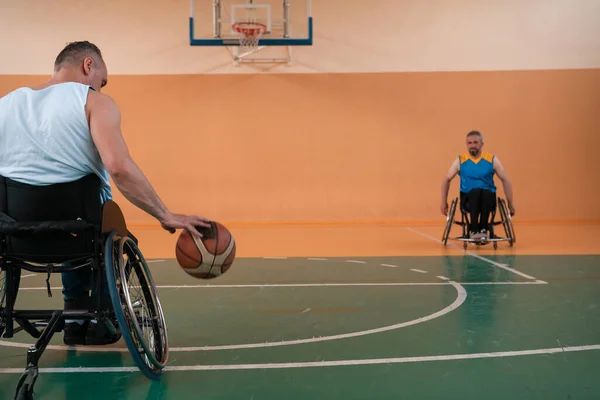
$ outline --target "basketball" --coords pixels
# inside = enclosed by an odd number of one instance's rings
[[[236,252],[236,247],[234,239],[228,229],[218,222],[210,222],[211,228],[195,227],[204,237],[200,238],[190,234],[187,230],[183,230],[178,238],[176,246],[176,259],[183,270],[188,274],[196,278],[203,279],[212,279],[220,276],[226,272],[231,266],[235,258]]]

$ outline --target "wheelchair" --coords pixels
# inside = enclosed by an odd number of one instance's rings
[[[77,320],[104,325],[105,330],[118,340],[123,339],[136,365],[145,376],[153,380],[159,379],[167,363],[169,354],[167,328],[163,312],[149,268],[139,248],[137,239],[129,232],[123,215],[118,205],[112,199],[100,205],[99,181],[95,176],[89,175],[76,182],[39,187],[29,186],[0,176],[0,338],[10,338],[22,330],[38,340],[27,351],[26,367],[16,386],[15,400],[33,399],[34,386],[38,377],[38,362],[54,334],[64,330],[66,321]],[[47,295],[51,297],[50,278],[52,273],[70,272],[84,269],[88,270],[90,292],[89,307],[80,309],[15,309],[21,271],[46,274]],[[40,207],[58,202],[73,204],[62,204],[63,214],[52,213],[52,207]],[[93,212],[81,205],[86,201],[98,203]],[[29,209],[23,205],[28,199],[36,203]],[[12,212],[18,209],[19,219]],[[64,214],[65,209],[73,211]]]
[[[467,249],[468,242],[480,246],[492,243],[495,250],[498,246],[498,242],[507,241],[511,248],[516,242],[516,237],[511,215],[505,200],[500,197],[496,197],[496,203],[490,215],[489,225],[489,238],[482,240],[471,239],[469,228],[470,218],[467,204],[466,208],[457,196],[450,205],[442,238],[442,243],[446,246],[448,240],[459,241],[463,243],[463,249]],[[462,231],[461,236],[454,237],[450,237],[451,230],[454,225],[460,226]],[[505,237],[497,236],[495,227],[501,224],[504,231]],[[461,220],[455,220],[456,208],[460,206]],[[500,215],[500,220],[496,221],[496,214],[498,211]]]

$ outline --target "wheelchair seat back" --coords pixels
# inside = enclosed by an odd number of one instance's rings
[[[45,186],[36,186],[22,183],[0,176],[0,213],[4,214],[4,223],[11,220],[18,222],[74,221],[81,220],[100,229],[102,221],[101,182],[96,175],[90,174],[76,181]],[[94,244],[98,237],[97,230],[91,229],[75,233],[67,231],[45,231],[42,227],[33,234],[26,232],[0,233],[0,253],[40,263],[61,263],[75,258],[93,255],[95,249]]]

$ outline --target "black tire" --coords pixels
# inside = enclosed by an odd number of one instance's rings
[[[136,328],[135,316],[131,315],[130,308],[127,302],[124,284],[129,279],[122,280],[125,275],[123,256],[122,252],[125,247],[125,243],[135,243],[130,239],[120,237],[113,232],[107,238],[104,248],[104,260],[108,287],[116,318],[121,330],[122,336],[135,363],[144,375],[153,380],[158,380],[164,367],[157,366],[152,360],[157,358],[155,354],[146,352],[151,348],[168,349],[167,343],[161,343],[150,346]],[[129,276],[133,271],[138,275],[139,268],[135,264],[128,272]],[[159,354],[158,358],[165,362],[168,351],[164,358]],[[167,337],[159,333],[153,337]],[[145,301],[147,291],[143,289]],[[156,292],[151,289],[151,293],[155,296]],[[150,298],[152,304],[154,299]],[[140,282],[143,286],[145,282]]]
[[[2,338],[4,334],[6,324],[12,323],[12,321],[6,321],[4,317],[4,310],[7,305],[6,292],[6,288],[9,283],[8,280],[7,271],[2,269],[0,272],[0,338]],[[13,276],[12,282],[13,288],[13,307],[16,300],[17,295],[20,284],[20,275],[21,273],[19,269]]]
[[[144,337],[143,327],[151,326],[151,344],[144,340],[141,341],[147,357],[154,366],[161,369],[165,367],[168,361],[168,343],[167,328],[161,304],[157,294],[157,291],[147,264],[136,243],[131,238],[127,237],[121,240],[119,254],[127,254],[129,263],[131,267],[128,272],[124,265],[120,268],[121,276],[121,281],[128,281],[132,276],[133,271],[140,285],[144,299],[148,304],[149,317],[142,319],[142,326],[140,326],[139,316],[135,310],[128,291],[124,291],[124,295],[127,302],[126,306],[138,337]]]
[[[509,227],[511,234],[511,239],[513,244],[517,243],[516,242],[516,235],[512,219],[512,215],[511,217],[510,212],[507,205],[504,201],[504,205],[507,218],[507,223]]]
[[[454,223],[454,216],[455,216],[457,201],[459,201],[455,198],[452,202],[449,209],[447,217],[446,225],[444,231],[442,239],[444,246],[446,246],[452,227]]]
[[[505,232],[506,237],[509,239],[509,245],[512,247],[515,242],[516,242],[512,222],[508,208],[504,199],[499,199],[499,208],[502,220],[502,224]]]

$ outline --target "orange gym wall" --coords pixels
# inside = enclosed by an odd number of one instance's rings
[[[47,3],[28,1],[31,8],[11,2],[1,17],[0,96],[19,86],[38,83],[47,78],[54,57],[66,41],[88,38],[103,47],[111,74],[106,92],[115,98],[123,110],[123,130],[131,152],[169,207],[178,212],[193,212],[223,221],[257,222],[308,221],[439,221],[439,180],[457,154],[464,151],[464,135],[473,128],[484,132],[487,150],[499,155],[513,181],[518,218],[530,220],[565,219],[600,219],[598,151],[600,120],[600,57],[597,49],[600,27],[591,23],[599,4],[587,1],[488,2],[487,8],[477,1],[435,2],[436,7],[415,1],[377,1],[378,7],[365,8],[365,2],[312,1],[316,27],[315,47],[295,50],[296,66],[267,69],[231,68],[225,50],[187,47],[187,1],[141,1],[90,3],[88,12],[75,0],[52,1],[60,12],[49,9]],[[117,192],[117,198],[132,223],[152,222],[145,214],[127,204]],[[357,20],[382,29],[354,34]],[[456,180],[451,189],[451,197],[458,192]],[[7,40],[9,31],[21,39]],[[338,11],[345,5],[343,23]]]

